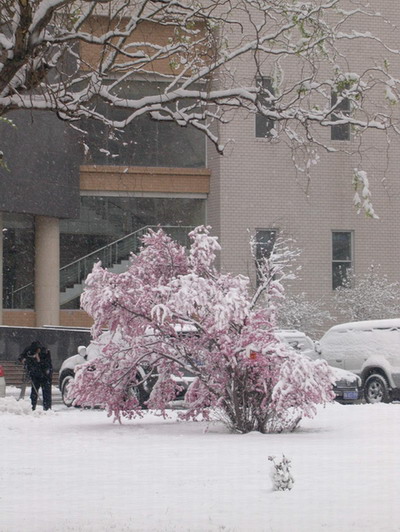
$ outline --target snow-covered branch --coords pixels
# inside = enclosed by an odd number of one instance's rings
[[[355,136],[371,129],[399,134],[393,106],[399,99],[399,81],[391,71],[390,64],[398,62],[399,50],[385,39],[385,27],[392,28],[389,21],[358,1],[329,0],[304,2],[275,0],[260,2],[251,0],[198,2],[169,0],[162,1],[68,0],[3,0],[0,4],[0,115],[19,109],[37,109],[55,111],[64,120],[73,121],[88,117],[122,129],[143,114],[199,129],[222,151],[215,122],[224,121],[228,111],[243,108],[249,112],[262,114],[274,123],[272,140],[282,139],[308,156],[313,150],[304,148],[309,145],[332,152],[334,148],[323,132],[324,128],[349,124]],[[366,67],[350,49],[361,41],[374,60]],[[146,97],[140,96],[132,84],[134,80],[146,80],[155,86]],[[272,78],[272,91],[264,92],[259,77]],[[120,109],[125,117],[116,119],[107,109]],[[379,34],[364,29],[369,25],[382,28]],[[349,111],[343,111],[343,103],[349,104]]]

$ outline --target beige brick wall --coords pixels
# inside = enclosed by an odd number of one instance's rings
[[[273,143],[265,139],[255,139],[255,116],[238,111],[227,124],[220,126],[223,139],[228,141],[224,156],[219,158],[210,146],[207,165],[213,170],[208,205],[208,221],[219,235],[223,250],[221,256],[221,269],[236,273],[251,274],[253,281],[255,272],[249,249],[249,236],[257,229],[278,228],[284,236],[296,239],[297,246],[302,252],[298,263],[302,267],[298,280],[292,283],[291,292],[306,292],[310,299],[332,299],[331,248],[331,233],[335,230],[354,231],[354,267],[356,274],[364,274],[371,265],[380,265],[382,270],[391,280],[400,281],[400,234],[399,230],[400,190],[398,175],[400,164],[398,141],[389,150],[385,138],[373,132],[367,134],[361,146],[356,141],[332,143],[343,152],[330,154],[320,152],[321,160],[312,170],[310,183],[302,174],[296,174],[289,149],[283,142]],[[368,219],[363,213],[357,214],[353,206],[352,174],[354,168],[359,167],[361,155],[363,169],[368,171],[373,204],[380,220]],[[351,50],[343,50],[349,62],[349,72],[356,63],[358,68],[370,66],[385,55],[381,49],[366,46],[364,41]],[[382,21],[371,19],[370,31],[382,34],[393,44],[398,44],[398,35],[394,27],[384,25]],[[388,16],[400,23],[400,16],[393,2],[386,1],[378,10],[387,9]],[[240,62],[238,72],[244,79],[253,75],[249,67]],[[288,81],[297,74],[294,62],[284,74]],[[400,76],[400,64],[392,63],[392,70]],[[321,134],[329,140],[330,129]],[[349,158],[342,150],[355,152]],[[263,75],[270,75],[266,64]],[[390,112],[399,113],[396,108]]]

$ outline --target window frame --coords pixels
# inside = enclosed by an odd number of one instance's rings
[[[205,168],[207,164],[207,141],[206,136],[189,124],[185,129],[173,121],[152,120],[150,114],[145,113],[119,131],[114,129],[105,122],[82,116],[81,129],[87,132],[89,138],[84,142],[90,147],[83,155],[83,165],[102,166],[147,167],[153,166],[159,168],[185,168],[192,169]],[[114,88],[112,93],[116,96],[128,94],[128,98],[133,94],[135,98],[158,95],[161,84],[168,86],[168,81],[159,76],[149,75],[149,77],[131,76],[121,79],[117,76],[109,75],[104,83]],[[126,119],[130,111],[107,105],[100,97],[97,102],[95,95],[93,102],[103,109],[105,117],[113,121],[120,121]],[[149,146],[144,146],[143,142],[150,142]],[[189,152],[192,156],[188,157]]]
[[[255,138],[260,139],[270,138],[272,136],[271,131],[274,127],[275,123],[275,120],[268,118],[258,111],[255,115],[255,121],[254,125],[255,129]],[[273,81],[271,76],[262,76],[258,77],[256,83],[261,87],[262,91],[258,95],[258,99],[262,101],[265,97],[264,96],[263,91],[268,90],[273,96],[274,94]],[[265,106],[269,108],[273,107],[272,106],[272,102],[264,102]],[[261,129],[263,134],[259,134]]]
[[[346,124],[331,125],[331,141],[351,141],[351,134],[350,123],[344,123]],[[331,96],[331,105],[332,107],[336,106],[334,110],[341,114],[346,116],[350,116],[351,110],[351,103],[349,98],[344,97],[341,102],[337,104],[338,97],[338,93],[332,91]],[[341,120],[334,111],[331,115],[331,121],[336,121]]]
[[[332,290],[335,291],[338,287],[344,286],[344,282],[349,279],[349,272],[354,270],[354,230],[331,230],[331,276]],[[334,234],[342,233],[350,235],[350,243],[349,252],[350,258],[348,259],[339,258],[337,259],[334,258]],[[341,264],[346,268],[345,275],[341,275],[341,284],[336,283],[337,277],[335,274],[335,266]]]
[[[266,250],[268,257],[270,256],[279,234],[279,230],[276,228],[256,228],[254,241],[255,245],[254,248],[256,276],[256,285],[259,286],[261,281],[259,269],[259,262],[262,258],[266,256],[265,254],[258,255],[258,251],[260,248],[260,244],[265,244],[263,245],[267,246],[271,248]],[[260,242],[257,237],[259,233],[270,233],[271,237],[265,242]],[[272,245],[269,243],[272,242]]]

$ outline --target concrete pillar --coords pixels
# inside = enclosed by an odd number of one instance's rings
[[[2,214],[0,211],[0,325],[4,324],[3,323],[3,225]]]
[[[35,300],[36,326],[49,325],[59,325],[59,284],[60,250],[59,219],[41,216],[35,216],[35,223]]]

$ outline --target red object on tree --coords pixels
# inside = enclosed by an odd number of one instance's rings
[[[255,360],[257,359],[259,354],[255,351],[250,350],[249,356],[250,360]]]

